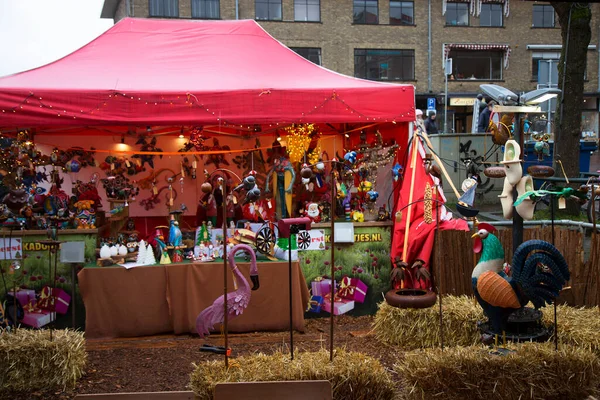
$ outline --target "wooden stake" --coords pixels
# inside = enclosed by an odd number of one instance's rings
[[[412,214],[412,205],[414,193],[414,189],[416,169],[416,158],[418,150],[418,146],[419,140],[417,136],[413,136],[413,145],[411,157],[411,162],[410,166],[412,171],[411,172],[411,184],[409,192],[408,207],[406,219],[406,223],[404,239],[403,254],[403,262],[407,263],[407,251],[409,234],[410,222]]]
[[[440,168],[445,177],[455,194],[458,200],[461,196],[450,178],[448,173],[445,168],[443,163],[436,154],[432,150],[432,155],[435,160]],[[427,134],[424,129],[419,129],[420,134],[423,138],[430,149],[434,149],[429,139]]]

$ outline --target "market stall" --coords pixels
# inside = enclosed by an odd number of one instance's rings
[[[288,296],[283,284],[269,289],[269,279],[287,279],[287,268],[277,269],[277,262],[288,265],[288,250],[292,247],[293,271],[293,283],[315,278],[315,265],[306,264],[306,233],[296,232],[283,238],[276,223],[301,216],[314,222],[338,221],[358,227],[365,221],[390,221],[395,187],[414,115],[414,87],[353,79],[316,66],[279,43],[253,21],[175,21],[124,19],[86,46],[60,60],[40,68],[0,79],[0,124],[6,154],[14,154],[15,171],[4,165],[2,171],[6,191],[24,188],[23,203],[9,209],[8,219],[21,227],[57,230],[56,240],[67,241],[60,228],[97,228],[98,238],[94,256],[101,267],[85,268],[78,274],[85,306],[87,335],[131,335],[164,332],[195,332],[194,318],[220,291],[223,273],[228,276],[227,253],[244,243],[270,262],[257,261],[257,269],[263,283],[242,316],[232,320],[231,330],[283,329],[280,320],[264,321],[266,302]],[[303,330],[302,311],[308,303],[307,287],[294,289],[294,327]],[[339,272],[344,274],[367,275],[376,292],[390,282],[372,263],[369,269]],[[194,264],[181,264],[184,259],[211,264],[204,269]],[[114,313],[98,306],[100,301],[113,305]],[[40,277],[52,287],[52,276]],[[321,247],[310,251],[327,251],[329,244]]]

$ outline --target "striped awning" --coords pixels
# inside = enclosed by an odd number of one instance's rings
[[[478,16],[480,15],[483,3],[490,3],[503,4],[503,10],[504,16],[508,17],[509,15],[509,0],[476,0],[477,2],[476,10],[475,15]]]
[[[503,4],[503,8],[504,14],[507,18],[509,15],[509,0],[443,0],[443,15],[445,15],[447,7],[447,3],[450,2],[469,3],[469,9],[471,15],[479,16],[481,12],[482,4],[485,3],[490,3]]]
[[[508,68],[509,64],[509,58],[511,50],[509,45],[505,44],[467,44],[446,43],[444,46],[444,60],[443,65],[446,65],[446,61],[448,58],[450,51],[454,49],[468,50],[471,51],[500,51],[504,52],[504,69]]]

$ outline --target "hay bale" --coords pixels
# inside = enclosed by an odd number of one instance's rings
[[[386,344],[395,345],[407,350],[440,346],[439,302],[433,307],[425,309],[403,309],[390,306],[386,302],[382,302],[376,315],[373,327],[377,339]],[[481,339],[477,326],[478,321],[485,320],[482,309],[476,302],[473,297],[463,296],[444,296],[442,300],[443,310],[443,324],[445,344],[451,346],[467,346],[475,344]]]
[[[600,357],[600,309],[598,306],[592,307],[573,307],[565,305],[559,305],[557,308],[558,329],[559,343],[576,346],[593,351]],[[546,325],[553,325],[554,321],[554,308],[550,306],[542,308],[543,316],[543,320]]]
[[[190,387],[198,398],[204,400],[213,399],[214,388],[218,383],[229,382],[286,381],[303,380],[327,380],[331,382],[333,393],[333,398],[339,400],[377,400],[394,399],[396,387],[389,372],[384,368],[378,360],[360,353],[336,349],[333,364],[329,360],[329,352],[325,350],[314,352],[296,352],[294,360],[290,360],[289,353],[278,352],[272,355],[258,354],[231,359],[229,369],[225,369],[222,360],[206,362],[196,365],[190,377]]]
[[[600,381],[600,359],[591,351],[570,346],[562,346],[557,352],[549,343],[528,343],[509,347],[517,351],[504,355],[493,355],[488,347],[479,346],[447,348],[443,351],[439,348],[414,351],[406,354],[402,361],[394,366],[403,383],[402,396],[407,399],[442,398],[449,400],[478,399],[502,399],[506,400],[519,399],[546,400],[557,399],[584,399],[588,396],[597,394]]]
[[[52,389],[64,389],[74,387],[78,379],[83,375],[87,357],[83,333],[71,330],[54,330],[52,340],[50,342],[50,332],[46,330],[35,330],[19,329],[12,332],[0,331],[0,394],[4,391],[23,392]]]

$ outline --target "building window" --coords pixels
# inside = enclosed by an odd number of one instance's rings
[[[378,0],[354,0],[353,13],[353,22],[356,24],[378,24]]]
[[[555,13],[554,9],[552,5],[544,5],[535,4],[533,7],[533,15],[532,26],[535,28],[544,28],[555,27]]]
[[[480,26],[493,27],[503,27],[503,4],[492,4],[488,3],[481,5],[480,22]]]
[[[209,19],[220,19],[220,0],[192,0],[191,6],[192,8],[192,18]]]
[[[560,58],[560,52],[546,51],[544,52],[534,52],[532,55],[532,75],[531,80],[536,82],[540,85],[547,85],[543,87],[558,87],[558,66]],[[587,80],[587,66],[584,71],[584,80]]]
[[[554,51],[545,51],[541,52],[534,52],[532,55],[532,75],[531,79],[539,84],[545,84],[549,83],[556,84],[558,83],[558,64],[560,57],[560,52]]]
[[[149,17],[179,17],[179,0],[149,0]]]
[[[320,0],[294,0],[295,21],[307,21],[316,22],[320,21]]]
[[[469,26],[469,3],[459,2],[448,2],[446,8],[446,25],[455,26]]]
[[[414,2],[412,1],[407,2],[401,1],[390,1],[390,25],[414,25]]]
[[[502,80],[503,51],[450,50],[448,58],[452,58],[453,69],[452,76],[458,80]]]
[[[294,47],[290,49],[292,50],[301,56],[314,63],[318,65],[322,65],[321,58],[321,49],[319,48],[308,48]]]
[[[255,0],[255,11],[257,20],[282,20],[282,0]]]
[[[389,50],[367,49],[355,49],[354,55],[355,63],[355,77],[373,80],[410,81],[414,80],[414,65],[415,63],[414,50]]]

